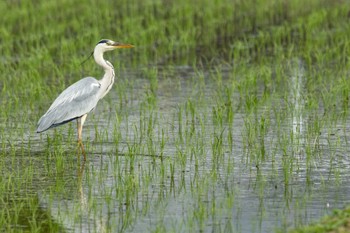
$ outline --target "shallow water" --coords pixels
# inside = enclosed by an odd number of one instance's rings
[[[188,67],[176,67],[161,74],[156,84],[156,91],[152,93],[151,82],[143,70],[125,73],[119,82],[125,85],[125,91],[115,87],[88,118],[84,128],[84,139],[88,153],[87,163],[77,161],[75,138],[75,122],[38,135],[24,127],[23,139],[6,146],[6,150],[11,151],[11,147],[17,147],[20,155],[3,158],[8,171],[1,171],[4,176],[18,168],[17,177],[29,167],[35,168],[33,177],[26,187],[26,195],[22,197],[19,189],[18,199],[27,198],[29,194],[38,199],[40,207],[68,232],[143,232],[160,231],[191,232],[195,231],[210,232],[270,232],[276,229],[284,229],[309,223],[349,203],[350,181],[348,173],[350,162],[348,157],[347,138],[350,134],[348,120],[337,122],[332,129],[324,127],[316,134],[308,133],[308,127],[313,124],[314,118],[304,109],[303,90],[303,79],[307,74],[300,60],[288,63],[291,87],[289,95],[294,107],[285,116],[282,120],[275,117],[272,104],[262,105],[250,113],[240,106],[240,96],[235,92],[230,98],[229,107],[222,107],[217,87],[219,81],[213,78],[213,71],[205,71],[200,75]],[[223,85],[230,85],[230,67],[221,71]],[[263,119],[268,120],[268,128],[263,133],[255,124]],[[234,110],[232,120],[223,120],[230,107]],[[214,114],[224,114],[222,121],[216,119]],[[21,148],[31,151],[27,156],[21,153]]]

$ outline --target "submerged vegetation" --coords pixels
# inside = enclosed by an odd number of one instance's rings
[[[194,232],[269,232],[299,227],[314,221],[347,204],[349,189],[349,100],[350,8],[345,1],[312,0],[308,1],[233,0],[198,1],[194,0],[96,1],[87,0],[39,1],[0,1],[0,10],[3,25],[0,30],[1,70],[0,85],[0,231],[13,232]],[[88,162],[82,163],[76,153],[76,139],[75,124],[68,124],[42,134],[35,134],[36,123],[57,95],[69,85],[85,76],[100,77],[101,71],[90,59],[83,63],[101,37],[136,45],[134,51],[121,51],[105,55],[115,66],[118,79],[114,87],[88,118],[84,128]]]

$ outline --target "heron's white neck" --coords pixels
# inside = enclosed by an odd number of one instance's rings
[[[101,85],[100,98],[101,99],[109,92],[113,85],[115,76],[114,69],[113,65],[109,62],[104,59],[103,56],[103,51],[99,50],[100,49],[95,49],[94,54],[94,59],[96,63],[104,69],[105,73],[102,79],[100,80],[99,81]]]
[[[103,55],[104,53],[105,52],[100,49],[101,48],[96,47],[93,54],[95,62],[100,66],[106,71],[109,70],[114,69],[112,65],[104,59]]]

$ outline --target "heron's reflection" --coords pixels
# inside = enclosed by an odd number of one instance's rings
[[[79,195],[80,205],[81,203],[81,208],[87,210],[87,200],[84,194],[83,185],[83,179],[85,168],[86,161],[84,159],[81,164],[79,163],[76,165],[78,166],[77,173],[77,179]]]

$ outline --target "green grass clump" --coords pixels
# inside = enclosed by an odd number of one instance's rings
[[[310,233],[314,232],[323,233],[342,233],[349,232],[350,230],[350,211],[349,209],[346,209],[342,210],[337,210],[331,215],[323,218],[320,222],[311,224],[310,226],[302,227],[289,231],[291,233]]]

